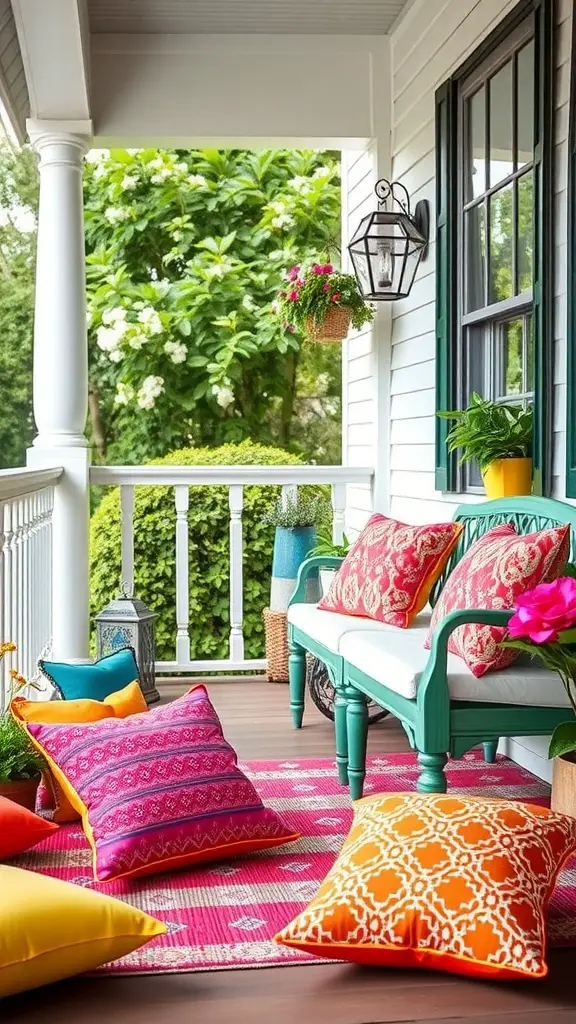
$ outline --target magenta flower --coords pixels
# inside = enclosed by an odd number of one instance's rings
[[[516,638],[529,637],[536,645],[557,641],[559,632],[573,628],[576,624],[576,579],[569,577],[562,577],[549,583],[541,584],[519,596],[516,601],[516,612],[508,622],[508,631],[511,637]]]
[[[300,266],[294,265],[288,272],[287,276],[289,281],[297,281],[300,270]]]
[[[300,293],[295,289],[290,292],[288,297],[291,301],[295,302],[299,299],[299,295]]]
[[[296,286],[299,288],[303,288],[305,285],[305,279],[301,278],[298,278],[296,282]]]
[[[323,268],[320,264],[316,263],[314,263],[312,267],[312,273],[317,274],[315,275],[320,275],[324,273]]]
[[[328,281],[323,287],[323,290],[326,292],[330,291],[331,287],[331,285]]]
[[[326,264],[322,266],[321,272],[324,274],[331,274],[333,271],[333,266],[330,264]]]
[[[341,293],[335,291],[331,297],[331,301],[333,302],[337,302],[341,297]]]

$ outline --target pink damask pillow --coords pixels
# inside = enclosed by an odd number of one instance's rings
[[[204,686],[200,685],[170,704],[124,719],[109,718],[96,723],[59,725],[28,722],[25,727],[72,803],[82,816],[83,829],[93,851],[94,874],[97,881],[136,877],[277,846],[300,838],[275,812],[264,806],[251,782],[238,767],[235,752],[224,738],[221,725]]]
[[[517,596],[537,585],[556,578],[562,573],[568,557],[570,541],[570,525],[547,529],[527,535],[518,535],[511,524],[503,524],[490,529],[472,545],[450,574],[434,610],[425,647],[429,647],[432,633],[449,612],[468,608],[485,609],[513,609]],[[472,624],[467,624],[455,630],[449,638],[448,651],[463,658],[474,675],[478,678],[487,672],[507,668],[518,656],[518,652],[498,646],[506,634],[506,628]]]
[[[371,518],[344,560],[327,593],[317,606],[321,609],[354,616],[368,617],[403,628],[408,627],[413,619],[426,605],[432,588],[445,567],[463,529],[461,524],[452,522],[421,526],[410,526],[376,513]]]

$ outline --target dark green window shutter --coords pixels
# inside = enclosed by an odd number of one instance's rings
[[[455,168],[456,150],[454,133],[455,109],[455,83],[449,79],[436,91],[436,342],[436,410],[453,408],[453,334],[455,325],[454,312],[455,295],[452,280],[456,239],[454,207],[456,192],[456,172]],[[448,420],[436,418],[436,454],[435,485],[437,490],[446,491],[453,489],[454,484],[453,461],[447,452],[446,439],[449,428]]]
[[[566,421],[566,495],[571,498],[576,498],[576,290],[574,278],[576,271],[576,81],[576,18],[572,17],[572,28],[570,106],[569,113],[570,119],[569,134],[567,207],[568,211],[567,282],[567,398]]]
[[[535,0],[535,65],[536,69],[534,179],[534,270],[533,291],[535,396],[534,394],[533,487],[535,494],[549,494],[552,478],[551,423],[554,347],[553,292],[554,212],[553,172],[553,134],[555,117],[554,96],[554,3],[549,0]]]

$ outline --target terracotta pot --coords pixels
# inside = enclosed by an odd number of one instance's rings
[[[555,757],[553,764],[553,775],[551,801],[551,808],[556,811],[576,818],[576,754],[571,753]]]
[[[506,497],[530,495],[532,490],[532,458],[509,458],[497,460],[489,464],[482,473],[486,494],[489,499],[496,499]]]
[[[348,334],[351,318],[350,310],[340,306],[333,306],[326,311],[324,318],[320,323],[311,318],[306,321],[306,331],[311,340],[318,343],[330,343],[344,340]]]
[[[32,811],[35,811],[37,791],[40,781],[40,776],[31,779],[21,780],[0,784],[0,796],[4,797]]]

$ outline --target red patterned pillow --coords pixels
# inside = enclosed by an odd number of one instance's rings
[[[432,587],[442,572],[464,527],[458,523],[443,523],[434,525],[410,526],[376,513],[371,518],[345,559],[328,592],[318,605],[320,609],[356,616],[368,617],[405,629],[426,604]]]
[[[519,594],[539,584],[556,578],[562,573],[568,557],[570,540],[570,525],[547,529],[527,535],[518,535],[511,524],[503,524],[489,530],[473,544],[451,573],[435,606],[425,647],[429,647],[432,631],[452,611],[470,608],[489,609],[512,609]],[[518,656],[518,652],[498,647],[506,632],[504,628],[472,624],[467,624],[455,630],[450,637],[447,650],[462,657],[475,676],[479,677],[487,672],[507,668]]]

